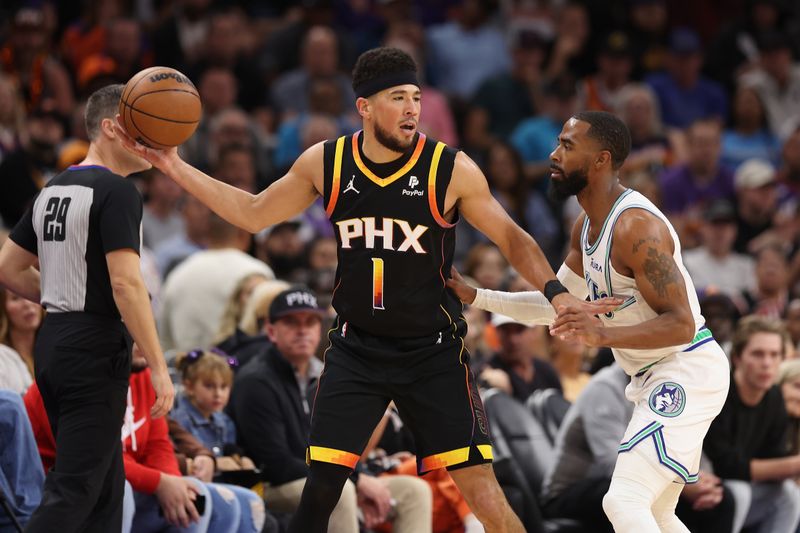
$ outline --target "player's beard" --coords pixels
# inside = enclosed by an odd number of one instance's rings
[[[570,197],[579,194],[588,184],[588,168],[583,168],[567,173],[563,173],[561,179],[554,179],[551,177],[549,186],[548,195],[550,199],[556,202],[562,202]]]
[[[386,148],[397,153],[404,153],[411,147],[416,136],[411,138],[405,145],[402,140],[401,140],[392,136],[387,130],[382,129],[380,125],[376,122],[374,126],[374,132],[376,140]]]

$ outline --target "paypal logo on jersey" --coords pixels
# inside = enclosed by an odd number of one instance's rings
[[[376,217],[361,217],[336,222],[339,233],[342,249],[351,249],[354,239],[364,238],[364,247],[371,249],[376,248],[376,239],[380,238],[383,250],[395,250],[394,246],[395,229],[399,229],[404,239],[396,249],[396,251],[401,252],[412,250],[416,253],[421,254],[427,253],[418,239],[430,228],[426,226],[418,225],[412,228],[408,221],[383,217],[379,229]]]
[[[415,189],[419,185],[419,181],[416,176],[412,175],[409,179],[408,185],[409,189],[403,189],[401,194],[404,196],[423,196],[425,191]]]

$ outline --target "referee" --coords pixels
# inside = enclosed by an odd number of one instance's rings
[[[42,501],[28,523],[27,532],[109,532],[121,530],[124,476],[120,432],[125,410],[130,368],[130,333],[147,357],[157,398],[152,416],[166,415],[172,404],[174,393],[157,336],[148,295],[140,273],[139,253],[141,238],[142,199],[132,182],[123,177],[151,166],[123,148],[112,127],[123,85],[109,85],[90,95],[85,112],[86,129],[91,142],[86,159],[53,178],[41,192],[0,251],[0,283],[12,291],[42,305],[48,310],[34,349],[35,376],[56,441],[56,465],[47,473]]]

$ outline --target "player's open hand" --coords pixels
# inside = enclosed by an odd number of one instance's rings
[[[468,304],[473,304],[477,294],[477,289],[469,285],[453,266],[451,268],[451,278],[446,281],[447,287],[451,289],[462,302]]]
[[[582,307],[571,304],[569,305],[560,305],[556,308],[557,316],[550,328],[551,335],[560,337],[565,340],[576,340],[588,346],[605,346],[605,328],[599,318],[584,311]]]
[[[173,164],[179,157],[177,153],[177,147],[172,147],[164,150],[147,147],[137,142],[126,131],[120,121],[120,116],[118,113],[115,118],[113,126],[114,132],[118,137],[124,148],[147,161],[155,167],[165,172],[169,165]]]
[[[151,410],[151,414],[152,418],[158,418],[167,414],[172,409],[175,394],[173,385],[169,375],[166,369],[158,371],[154,370],[151,374],[151,381],[156,394],[156,400]]]

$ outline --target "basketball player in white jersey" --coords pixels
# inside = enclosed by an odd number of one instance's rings
[[[575,194],[584,211],[573,227],[569,252],[557,276],[573,295],[594,300],[608,296],[624,299],[617,309],[598,318],[582,315],[570,305],[558,307],[557,314],[540,292],[507,293],[470,288],[457,275],[449,284],[464,302],[534,324],[549,324],[551,334],[576,339],[590,346],[610,346],[618,363],[632,378],[625,394],[636,406],[621,446],[610,488],[602,504],[617,533],[689,532],[673,512],[684,484],[696,482],[704,435],[723,406],[729,386],[729,365],[724,353],[704,325],[693,283],[682,263],[679,239],[666,217],[644,196],[619,184],[617,173],[630,151],[630,135],[624,123],[612,114],[601,112],[583,112],[566,121],[551,157],[551,178],[553,193],[562,198]]]

